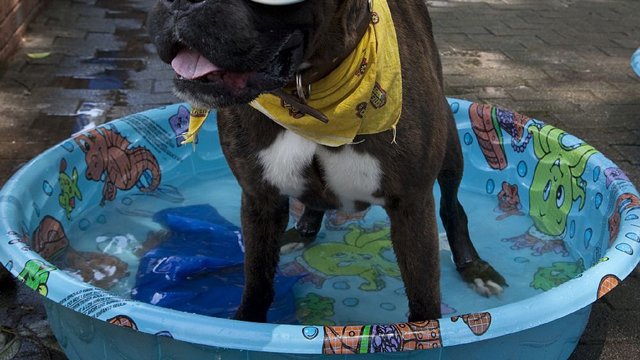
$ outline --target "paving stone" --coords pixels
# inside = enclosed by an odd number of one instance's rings
[[[638,309],[638,302],[640,299],[640,280],[636,277],[631,276],[623,282],[615,289],[606,295],[605,300],[608,305],[614,310],[632,311]],[[636,329],[640,328],[640,326],[635,325]],[[637,330],[635,334],[638,334]]]

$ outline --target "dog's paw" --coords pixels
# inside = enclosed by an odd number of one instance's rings
[[[286,255],[300,250],[304,248],[305,244],[301,242],[296,242],[298,243],[289,243],[285,244],[280,247],[280,252],[282,255]]]
[[[466,265],[458,268],[459,273],[472,289],[481,295],[487,297],[501,294],[504,290],[504,287],[508,286],[505,279],[489,264],[485,260],[478,259]]]
[[[281,238],[279,239],[280,251],[281,254],[289,254],[300,250],[315,240],[315,236],[309,237],[302,236],[298,230],[294,228],[291,228],[281,235]]]
[[[469,286],[480,295],[487,297],[500,295],[504,291],[503,287],[490,280],[485,281],[479,278],[475,278],[473,283],[469,283]]]

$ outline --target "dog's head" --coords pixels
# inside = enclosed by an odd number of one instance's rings
[[[199,107],[222,107],[250,102],[260,94],[277,90],[291,83],[296,71],[314,61],[324,61],[331,56],[333,42],[338,49],[352,36],[360,11],[366,9],[366,0],[158,0],[150,14],[148,28],[161,60],[171,64],[176,71],[175,88],[179,96]],[[277,6],[273,3],[287,4]]]

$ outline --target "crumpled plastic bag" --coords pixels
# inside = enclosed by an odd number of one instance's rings
[[[136,276],[136,284],[131,293],[133,299],[151,304],[182,311],[223,318],[232,318],[239,305],[244,285],[244,274],[243,267],[244,249],[240,228],[231,223],[220,215],[216,209],[209,205],[196,205],[186,207],[166,209],[155,214],[152,219],[162,225],[167,231],[165,239],[142,256]],[[277,273],[275,280],[275,299],[268,313],[268,321],[278,323],[295,323],[295,300],[291,289],[302,276],[287,276]]]

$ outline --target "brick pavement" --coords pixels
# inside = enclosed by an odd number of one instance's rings
[[[500,105],[546,121],[582,138],[603,152],[625,170],[636,185],[640,183],[640,81],[629,68],[629,57],[640,44],[640,0],[452,0],[430,1],[434,30],[443,60],[447,95]],[[46,148],[66,138],[74,129],[89,121],[103,122],[123,115],[177,101],[170,91],[171,71],[155,58],[143,25],[145,12],[153,0],[51,0],[28,30],[22,51],[4,68],[0,68],[0,185],[19,166]],[[623,284],[595,305],[590,322],[572,359],[640,359],[640,277],[637,270]],[[0,324],[17,330],[26,339],[17,359],[63,358],[44,323],[42,309],[31,293],[20,286],[9,292],[11,281],[0,274]],[[51,50],[51,56],[38,60],[28,59],[24,54]],[[94,117],[78,112],[92,109]]]

